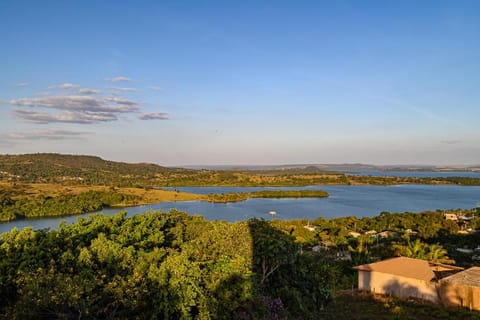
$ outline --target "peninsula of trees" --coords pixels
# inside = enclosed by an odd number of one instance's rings
[[[223,193],[217,194],[213,193],[208,195],[208,201],[219,203],[236,202],[240,201],[244,201],[250,198],[320,198],[329,196],[328,192],[321,190],[266,190],[262,191],[237,193]]]

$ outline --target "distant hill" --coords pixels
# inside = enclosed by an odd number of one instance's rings
[[[36,154],[12,155],[0,155],[0,178],[28,182],[52,182],[56,183],[69,181],[78,183],[93,184],[103,184],[119,183],[124,185],[127,181],[134,182],[143,181],[157,177],[181,171],[183,172],[192,170],[169,168],[163,167],[155,164],[141,163],[132,164],[121,162],[108,161],[96,156],[78,155],[69,155],[50,153],[38,153]]]
[[[35,154],[13,155],[0,155],[0,180],[12,182],[39,183],[50,183],[68,185],[95,185],[127,187],[140,187],[144,188],[172,186],[292,186],[331,183],[345,183],[343,175],[331,173],[326,173],[314,166],[296,167],[268,170],[242,171],[237,170],[221,171],[163,167],[155,164],[141,163],[134,164],[104,160],[97,156],[77,155],[69,155],[50,153],[39,153]]]
[[[220,170],[173,168],[146,163],[127,163],[104,160],[97,156],[77,155],[69,155],[50,153],[38,153],[19,155],[0,155],[0,180],[4,182],[45,183],[68,185],[96,185],[118,187],[138,187],[143,188],[189,186],[301,186],[325,184],[368,184],[379,185],[409,183],[422,183],[426,184],[439,183],[466,185],[480,185],[480,179],[475,178],[455,177],[439,179],[429,179],[389,177],[375,177],[350,176],[343,173],[364,170],[381,170],[388,176],[388,171],[393,168],[404,171],[421,170],[426,170],[427,167],[398,166],[377,166],[358,164],[341,164],[323,165],[319,164],[307,165],[255,166],[239,167]],[[428,167],[430,171],[438,167]],[[436,170],[448,170],[444,167]],[[455,170],[462,170],[457,166]],[[463,170],[469,170],[467,166]]]
[[[370,171],[434,171],[438,172],[461,171],[480,171],[480,165],[474,166],[445,166],[423,165],[376,165],[357,163],[344,163],[342,164],[295,164],[273,165],[192,165],[184,166],[185,168],[198,169],[219,170],[232,171],[230,170],[253,171],[280,170],[302,170],[306,169],[311,171],[317,169],[317,172],[347,172]]]

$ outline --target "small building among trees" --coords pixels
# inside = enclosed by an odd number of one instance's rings
[[[438,297],[435,285],[435,281],[436,277],[434,272],[427,261],[418,259],[403,257],[397,257],[374,263],[366,264],[354,267],[358,272],[358,289],[374,293],[385,294],[389,294],[401,298],[413,297],[434,302],[438,302]]]
[[[353,268],[358,271],[358,289],[374,293],[391,295],[400,298],[416,298],[442,304],[446,306],[458,306],[480,311],[480,267],[473,267],[466,270],[462,268],[438,263],[434,263],[418,259],[403,257],[397,257],[378,262],[360,265]]]
[[[444,278],[439,281],[439,291],[442,302],[444,305],[453,306],[457,306],[469,308],[472,310],[480,310],[480,267],[473,267],[466,270]]]

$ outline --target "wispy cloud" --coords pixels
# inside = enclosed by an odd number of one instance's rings
[[[16,83],[15,86],[18,87],[25,87],[29,85],[29,83],[27,82],[18,82],[20,83]]]
[[[114,121],[118,119],[114,113],[104,112],[88,112],[84,113],[78,112],[66,111],[59,113],[53,113],[30,110],[25,110],[15,109],[11,112],[17,117],[27,121],[40,124],[59,123],[93,124],[101,122]]]
[[[106,79],[109,81],[114,82],[126,82],[131,81],[131,79],[127,77],[121,76],[117,76],[119,77],[110,78]]]
[[[111,89],[124,92],[136,92],[137,90],[136,88],[124,87],[110,87],[110,89]]]
[[[95,94],[101,94],[102,92],[101,90],[95,89],[86,88],[82,88],[77,91],[78,94],[88,95]]]
[[[61,83],[61,84],[49,86],[48,89],[56,89],[54,88],[62,89],[66,90],[71,89],[75,87],[77,87],[78,86],[71,83]]]
[[[163,88],[159,86],[149,86],[148,89],[156,91],[160,91],[164,89]]]
[[[120,97],[108,97],[104,99],[106,101],[113,102],[116,104],[123,105],[131,107],[131,111],[137,110],[138,103],[129,99],[124,98]],[[128,112],[130,111],[125,111]]]
[[[453,139],[455,140],[445,140],[439,141],[443,144],[450,144],[448,145],[459,144],[463,142],[461,140],[457,140]]]
[[[37,107],[50,108],[64,110],[90,112],[117,112],[121,113],[128,112],[134,112],[138,110],[138,103],[129,99],[117,97],[98,97],[74,95],[59,95],[57,96],[50,96],[35,98],[23,98],[11,100],[10,99],[9,104],[18,106],[31,107]]]
[[[75,85],[71,83],[62,83],[64,84],[60,84],[58,87],[62,89],[70,89],[74,87],[75,87]]]
[[[156,113],[140,113],[137,117],[141,120],[169,120],[170,118],[169,114],[167,113],[158,112]]]
[[[26,109],[16,109],[12,110],[13,115],[18,118],[27,121],[39,124],[58,123],[66,123],[89,124],[112,121],[118,120],[118,114],[127,113],[135,113],[139,112],[139,106],[137,102],[121,97],[94,97],[87,95],[61,95],[59,96],[49,96],[34,98],[25,98],[10,100],[8,103],[15,106],[24,107]],[[59,110],[63,112],[48,112],[40,110],[33,110],[39,108]]]
[[[133,92],[137,90],[136,88],[117,86],[109,87],[117,92],[110,91],[107,96],[104,91],[92,88],[81,88],[71,83],[64,83],[54,86],[54,88],[71,89],[75,88],[75,91],[65,94],[47,92],[39,96],[27,97],[19,98],[1,102],[0,103],[7,104],[16,107],[11,109],[11,114],[19,120],[37,124],[63,123],[86,124],[92,124],[116,121],[122,119],[121,114],[135,114],[139,120],[167,120],[171,119],[170,114],[162,112],[144,113],[141,109],[141,103],[135,99],[127,98],[121,92]],[[125,77],[118,77],[107,80],[115,82],[131,80]],[[160,89],[158,86],[152,88]]]
[[[17,140],[53,140],[76,139],[81,139],[84,135],[91,134],[88,132],[79,132],[67,130],[53,129],[45,129],[29,132],[14,132],[0,135],[0,140],[14,141]]]

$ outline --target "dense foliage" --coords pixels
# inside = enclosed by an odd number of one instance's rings
[[[105,207],[114,206],[119,206],[127,204],[135,204],[138,197],[124,194],[113,191],[89,191],[78,194],[65,194],[54,197],[41,194],[24,197],[17,199],[9,189],[4,189],[0,188],[0,221],[9,221],[15,219],[70,215],[100,210]]]
[[[475,264],[471,256],[458,256],[456,248],[475,248],[480,240],[480,233],[457,233],[467,227],[463,222],[444,219],[444,211],[413,213],[384,213],[372,218],[343,217],[334,219],[296,220],[253,220],[235,223],[217,221],[209,222],[200,217],[174,211],[169,213],[153,212],[128,218],[123,213],[112,216],[92,215],[88,218],[80,218],[76,224],[60,226],[58,230],[13,230],[0,236],[0,295],[5,298],[0,302],[0,315],[7,319],[70,318],[104,319],[108,318],[133,319],[161,318],[170,319],[232,319],[276,319],[295,318],[308,319],[330,314],[332,307],[330,303],[339,289],[353,290],[356,280],[352,266],[400,255],[444,263],[453,263],[467,267]],[[477,229],[480,225],[480,219],[476,210],[457,210],[448,212],[470,217],[468,228]],[[311,247],[322,246],[320,251],[313,253]],[[345,251],[352,257],[345,259]]]
[[[277,319],[286,317],[307,319],[315,317],[316,312],[330,300],[332,283],[337,271],[311,254],[300,254],[299,247],[292,236],[273,227],[271,223],[263,220],[252,220],[240,223],[208,222],[199,217],[173,211],[167,214],[154,212],[127,218],[122,214],[112,216],[92,215],[88,219],[80,218],[77,224],[59,226],[59,230],[14,230],[0,235],[0,314],[6,319],[74,319],[187,319],[191,318],[206,319]]]

